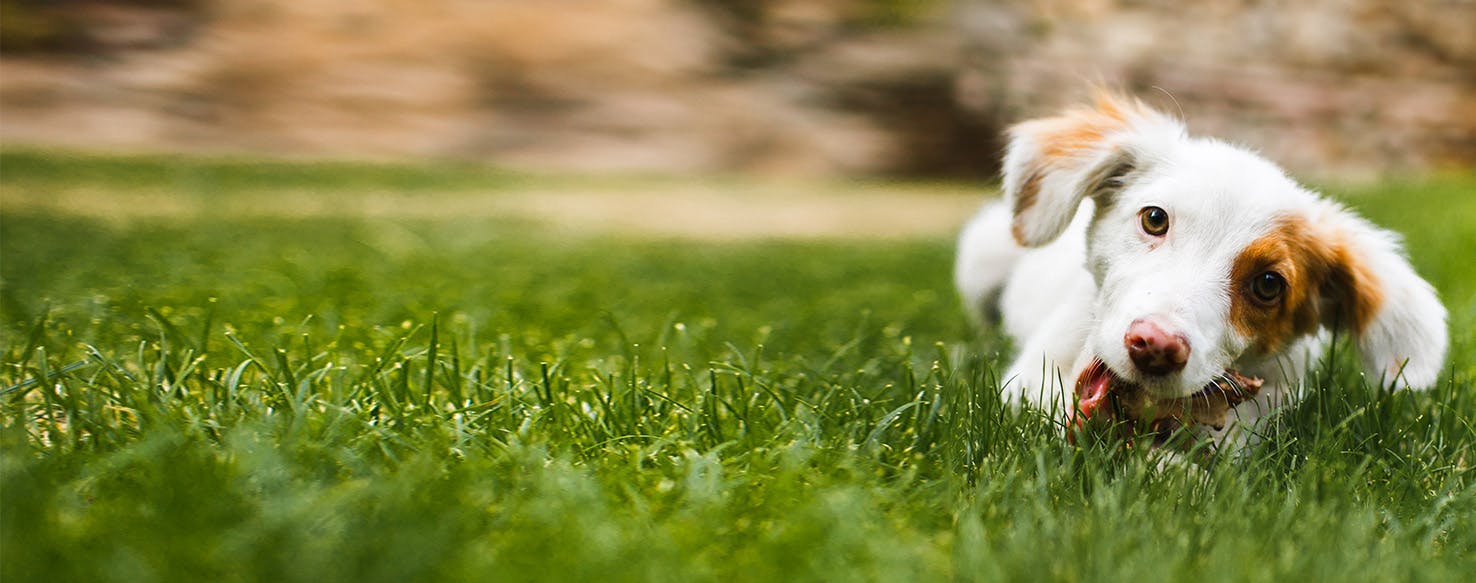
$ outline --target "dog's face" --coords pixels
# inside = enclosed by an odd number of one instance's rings
[[[1104,363],[1112,381],[1137,384],[1158,397],[1182,397],[1198,392],[1223,373],[1247,361],[1277,358],[1299,339],[1327,328],[1356,334],[1374,382],[1390,382],[1397,377],[1416,387],[1434,383],[1446,347],[1445,312],[1431,288],[1414,272],[1400,252],[1396,238],[1296,184],[1272,163],[1247,151],[1215,141],[1189,138],[1180,123],[1134,102],[1104,98],[1096,108],[1024,123],[1014,128],[1005,167],[1005,190],[1014,212],[1013,234],[1026,246],[1046,244],[1060,234],[1086,198],[1094,204],[1087,242],[1087,266],[1098,286],[1083,369],[1094,360]]]

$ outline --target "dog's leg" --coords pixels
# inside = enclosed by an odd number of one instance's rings
[[[1043,410],[1066,414],[1074,404],[1073,393],[1075,379],[1073,365],[1078,359],[1085,341],[1087,327],[1081,324],[1088,317],[1081,303],[1068,303],[1047,318],[1025,342],[1005,377],[1003,396],[1006,403],[1020,403]]]
[[[961,234],[958,244],[955,267],[955,283],[965,307],[975,324],[991,324],[999,321],[999,309],[997,302],[1000,292],[1024,250],[1010,236],[1011,213],[1002,202],[996,201],[986,205],[970,221]]]

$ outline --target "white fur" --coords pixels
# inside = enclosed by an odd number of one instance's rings
[[[1008,400],[1069,412],[1075,379],[1094,358],[1100,358],[1114,373],[1166,398],[1194,394],[1228,368],[1267,381],[1259,397],[1234,411],[1242,421],[1260,418],[1295,392],[1309,366],[1323,353],[1330,335],[1326,329],[1291,341],[1276,354],[1256,357],[1249,350],[1253,339],[1242,336],[1229,321],[1232,298],[1240,282],[1230,282],[1232,262],[1250,243],[1266,235],[1280,217],[1296,216],[1317,227],[1318,236],[1335,237],[1377,275],[1381,307],[1357,341],[1371,381],[1423,389],[1438,381],[1447,344],[1446,313],[1432,288],[1408,265],[1397,235],[1380,229],[1295,183],[1272,163],[1251,152],[1214,140],[1189,137],[1180,122],[1131,102],[1118,102],[1124,120],[1082,147],[1051,149],[1049,143],[1080,120],[1069,115],[1026,122],[1014,127],[1003,167],[1004,200],[986,205],[966,227],[959,242],[955,279],[965,304],[977,320],[997,308],[1004,329],[1020,351],[1005,377],[1004,390]],[[1184,370],[1161,378],[1148,378],[1135,371],[1122,340],[1130,322],[1147,317],[1184,336],[1192,347]],[[1142,232],[1138,211],[1155,205],[1170,212],[1170,230],[1161,240]],[[1012,213],[1032,178],[1038,187],[1033,202]]]

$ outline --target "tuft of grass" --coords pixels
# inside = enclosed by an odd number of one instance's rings
[[[1347,191],[1344,199],[1380,222],[1406,230],[1417,266],[1442,290],[1452,314],[1453,347],[1447,380],[1427,393],[1387,392],[1362,380],[1345,353],[1315,372],[1307,399],[1287,411],[1265,443],[1244,456],[1204,466],[1162,466],[1152,453],[1097,439],[1069,445],[1049,416],[1001,406],[996,381],[1008,347],[998,338],[973,339],[949,286],[950,240],[685,242],[550,232],[533,225],[477,219],[232,218],[111,223],[35,209],[0,214],[0,573],[5,581],[52,580],[1002,580],[1462,580],[1476,569],[1476,493],[1471,470],[1476,398],[1471,395],[1476,294],[1465,251],[1475,236],[1470,176]],[[160,159],[153,171],[148,160],[6,152],[0,158],[4,189],[144,188],[182,197],[245,196],[274,189],[348,191],[399,173],[417,178],[374,188],[409,189],[447,179],[440,168],[374,168]]]

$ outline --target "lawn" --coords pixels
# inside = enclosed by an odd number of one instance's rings
[[[496,200],[532,190],[599,189],[605,178],[525,175],[463,165],[327,164],[6,151],[0,165],[0,580],[21,581],[302,581],[535,580],[575,581],[1126,580],[1464,580],[1476,570],[1476,386],[1476,268],[1476,175],[1450,175],[1329,189],[1349,205],[1406,234],[1415,264],[1440,290],[1451,312],[1452,348],[1446,380],[1429,393],[1387,392],[1363,382],[1344,351],[1316,370],[1307,398],[1283,414],[1274,436],[1242,458],[1160,467],[1152,453],[1099,439],[1070,444],[1049,416],[1000,405],[996,376],[1009,355],[1007,341],[970,330],[950,286],[950,232],[874,238],[859,232],[820,238],[712,238],[560,227],[496,213]],[[620,192],[697,179],[615,176]],[[740,201],[747,181],[721,178]]]

